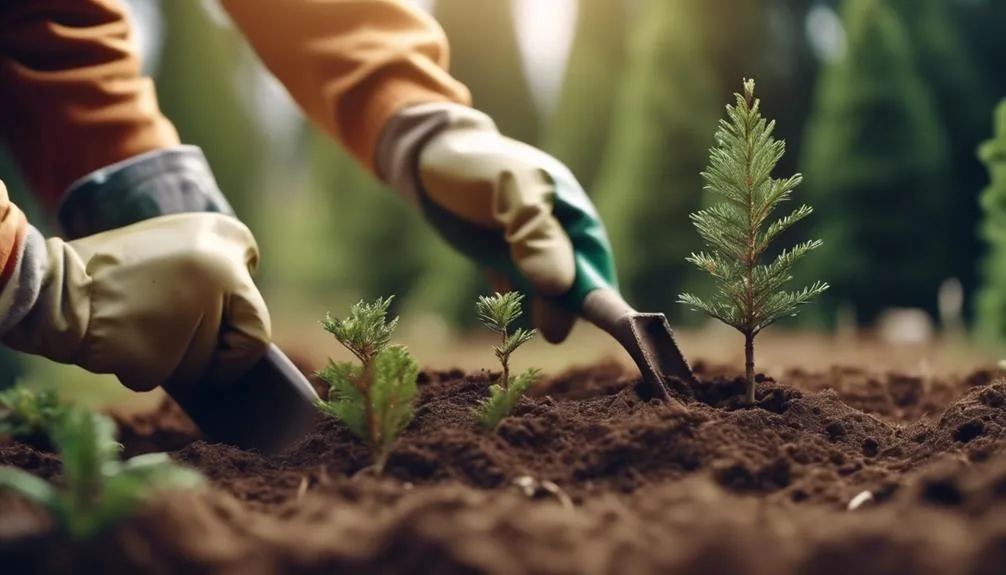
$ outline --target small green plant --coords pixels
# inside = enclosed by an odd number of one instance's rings
[[[493,348],[502,368],[501,375],[498,381],[489,387],[490,396],[481,402],[476,411],[480,425],[487,429],[495,429],[503,418],[510,414],[522,395],[532,387],[540,375],[540,370],[532,367],[514,378],[510,376],[510,355],[522,345],[533,339],[535,331],[521,328],[509,332],[509,325],[521,315],[523,295],[516,292],[506,292],[477,298],[476,308],[479,318],[483,325],[501,336],[501,343]]]
[[[353,433],[366,442],[374,458],[374,468],[378,473],[382,472],[394,443],[414,417],[414,403],[417,392],[418,366],[404,346],[390,344],[392,335],[398,324],[398,317],[387,321],[387,313],[393,296],[368,303],[361,301],[351,306],[349,316],[342,320],[327,315],[321,325],[359,360],[359,364],[330,361],[328,366],[317,373],[330,387],[327,399],[319,402],[318,407],[325,413],[338,419]]]
[[[798,291],[785,291],[781,289],[791,278],[791,268],[796,261],[822,244],[821,240],[810,240],[783,251],[771,263],[763,264],[759,261],[771,242],[784,231],[813,212],[810,206],[803,205],[784,217],[764,227],[774,208],[787,199],[802,180],[800,173],[786,179],[772,179],[771,172],[785,151],[785,142],[772,138],[775,122],[767,122],[760,113],[758,100],[754,98],[754,81],[745,79],[744,95],[736,94],[736,106],[727,106],[728,120],[721,120],[715,136],[717,146],[711,149],[709,167],[701,174],[707,184],[703,188],[722,197],[725,201],[692,214],[691,219],[711,253],[693,253],[687,260],[714,277],[718,290],[717,298],[707,301],[687,293],[679,295],[679,302],[730,325],[742,333],[745,339],[746,397],[749,404],[755,401],[754,360],[753,340],[762,330],[782,317],[796,315],[798,308],[827,289],[829,285],[820,281]]]
[[[0,488],[14,491],[47,511],[61,531],[75,539],[87,538],[123,519],[156,490],[189,488],[204,485],[204,477],[195,470],[176,465],[165,453],[146,454],[123,461],[117,459],[121,447],[115,440],[115,424],[111,419],[80,407],[71,407],[56,416],[48,430],[59,453],[63,468],[64,487],[57,487],[38,477],[14,467],[0,467]]]
[[[68,406],[54,390],[38,389],[20,384],[13,387],[0,391],[0,434],[18,439],[45,436],[56,420],[67,410]]]

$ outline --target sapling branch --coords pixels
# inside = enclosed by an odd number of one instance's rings
[[[498,381],[490,386],[490,397],[483,401],[476,411],[481,425],[488,429],[494,429],[504,417],[510,414],[522,395],[533,386],[540,374],[539,370],[532,368],[514,378],[510,374],[510,355],[522,345],[533,339],[535,331],[521,328],[510,331],[509,326],[521,315],[523,296],[517,292],[508,292],[485,296],[480,296],[475,304],[479,319],[485,327],[499,334],[501,344],[494,346],[494,352],[501,365],[501,375]]]
[[[317,374],[331,386],[327,399],[319,402],[318,406],[321,411],[339,420],[354,434],[366,442],[374,458],[374,467],[380,474],[397,438],[413,419],[414,402],[417,392],[418,366],[404,346],[390,345],[392,335],[398,324],[398,318],[386,319],[392,296],[369,303],[361,301],[351,306],[349,315],[344,320],[327,315],[322,325],[330,333],[359,360],[359,364],[330,361],[328,366]]]
[[[822,244],[820,240],[806,241],[780,253],[772,262],[765,264],[760,261],[773,240],[793,225],[811,214],[813,210],[805,204],[765,227],[765,223],[777,205],[790,199],[792,192],[802,181],[800,173],[785,179],[774,179],[770,174],[784,154],[785,143],[772,137],[776,122],[767,120],[760,114],[759,101],[754,96],[754,80],[744,80],[744,95],[736,94],[736,105],[727,106],[727,118],[720,120],[708,166],[702,174],[705,184],[704,189],[719,196],[724,201],[689,215],[710,253],[693,253],[686,259],[714,278],[718,292],[713,299],[705,300],[688,293],[679,295],[679,302],[733,327],[744,336],[746,390],[746,401],[755,402],[755,385],[754,340],[761,331],[783,317],[796,315],[799,307],[829,288],[826,283],[818,282],[796,291],[783,291],[783,286],[792,279],[791,269],[795,262]]]

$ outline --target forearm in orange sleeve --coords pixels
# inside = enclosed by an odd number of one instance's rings
[[[50,209],[56,206],[61,195],[75,180],[103,167],[145,152],[179,144],[176,128],[160,113],[152,80],[143,77],[131,24],[119,0],[8,0],[0,10],[0,135],[35,195]]]
[[[336,140],[368,170],[375,172],[375,151],[381,132],[388,120],[405,106],[433,102],[470,103],[470,94],[467,88],[448,74],[449,47],[443,30],[431,17],[397,0],[220,0],[223,6],[269,71],[278,78],[310,120]]]

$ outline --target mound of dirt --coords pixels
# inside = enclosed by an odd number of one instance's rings
[[[837,369],[817,374],[793,372],[782,383],[760,376],[756,406],[741,405],[743,381],[731,371],[699,364],[696,387],[670,381],[674,402],[641,401],[636,382],[614,363],[562,373],[535,390],[493,434],[477,430],[471,410],[486,394],[492,373],[423,372],[416,418],[393,451],[382,478],[365,472],[371,462],[365,447],[336,421],[319,415],[312,433],[281,455],[269,457],[199,440],[182,414],[171,405],[141,417],[119,417],[128,454],[168,449],[176,460],[202,470],[214,483],[211,491],[168,494],[98,541],[75,545],[51,534],[1,538],[0,567],[52,573],[147,571],[158,573],[463,573],[467,574],[832,573],[983,573],[1006,560],[1006,411],[1006,385],[985,373],[938,380]],[[58,463],[53,456],[21,444],[0,445],[0,461],[58,481]],[[24,503],[0,495],[0,513],[27,518],[18,524],[21,531],[39,522]],[[559,489],[524,492],[513,484],[521,477]],[[864,507],[848,512],[848,502],[866,490],[870,495]]]

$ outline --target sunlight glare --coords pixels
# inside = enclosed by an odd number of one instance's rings
[[[827,6],[817,5],[808,12],[806,23],[806,33],[809,44],[817,57],[821,60],[827,62],[838,62],[844,57],[846,48],[846,39],[845,30],[840,18],[834,10]]]
[[[564,78],[566,64],[572,44],[576,24],[577,0],[513,0],[512,5],[524,67],[534,99],[543,116],[550,117],[554,111]]]

